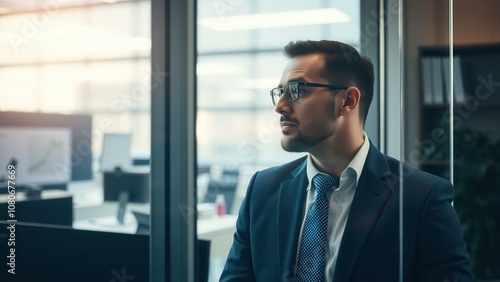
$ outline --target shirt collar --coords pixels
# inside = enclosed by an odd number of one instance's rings
[[[340,186],[349,178],[350,172],[354,172],[355,180],[356,187],[358,182],[366,160],[368,153],[370,147],[367,134],[363,131],[364,137],[364,141],[361,147],[356,154],[349,164],[344,170],[341,174],[340,179]],[[309,183],[312,183],[312,179],[317,173],[325,174],[321,172],[314,166],[311,155],[309,153],[307,160],[307,166],[306,171]],[[312,185],[308,185],[307,189],[308,191]]]

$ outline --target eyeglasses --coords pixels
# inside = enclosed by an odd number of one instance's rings
[[[336,90],[343,89],[347,89],[348,87],[337,85],[324,84],[298,81],[289,82],[289,83],[282,87],[275,87],[270,91],[270,95],[272,99],[273,105],[276,105],[281,96],[285,93],[285,97],[288,102],[293,102],[299,99],[299,95],[301,92],[300,86],[315,87],[322,87]]]

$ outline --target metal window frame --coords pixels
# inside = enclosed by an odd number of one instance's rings
[[[195,281],[196,215],[196,194],[195,183],[196,161],[195,125],[196,115],[196,0],[152,0],[152,65],[151,156],[151,226],[150,249],[150,281]]]

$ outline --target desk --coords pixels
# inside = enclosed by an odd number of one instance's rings
[[[123,225],[119,224],[116,218],[118,210],[117,202],[104,202],[102,186],[100,186],[102,180],[97,177],[91,181],[83,181],[70,183],[67,190],[74,195],[74,215],[73,228],[77,229],[94,230],[132,234],[136,232],[137,224],[135,217],[131,214],[132,210],[149,213],[150,209],[150,205],[141,203],[128,203],[126,209]],[[227,215],[223,217],[215,217],[199,219],[197,223],[197,238],[211,240],[211,258],[222,257],[226,257],[232,244],[234,232],[236,231],[235,225],[237,217],[236,215]]]
[[[118,223],[116,218],[117,208],[117,202],[106,202],[101,205],[75,208],[75,220],[73,223],[73,228],[78,229],[102,231],[135,234],[137,227],[137,222],[131,212],[133,210],[149,213],[149,204],[143,204],[131,203],[127,205],[126,211],[123,224]],[[236,215],[226,215],[222,217],[213,216],[209,218],[199,219],[197,222],[197,234],[199,239],[211,240],[211,247],[210,258],[226,257],[233,242],[233,236],[236,229],[235,225],[237,217]]]
[[[198,238],[202,239],[211,240],[211,251],[210,255],[212,258],[219,257],[223,257],[225,259],[232,245],[233,239],[234,234],[236,230],[236,223],[237,215],[226,215],[222,217],[214,217],[206,219],[199,219],[197,222],[197,230]]]

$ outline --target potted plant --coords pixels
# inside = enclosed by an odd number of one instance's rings
[[[500,279],[500,141],[492,142],[486,134],[468,129],[456,130],[454,136],[455,146],[454,155],[456,160],[455,167],[455,179],[454,184],[456,192],[454,205],[464,227],[464,238],[471,256],[473,269],[476,279]]]

